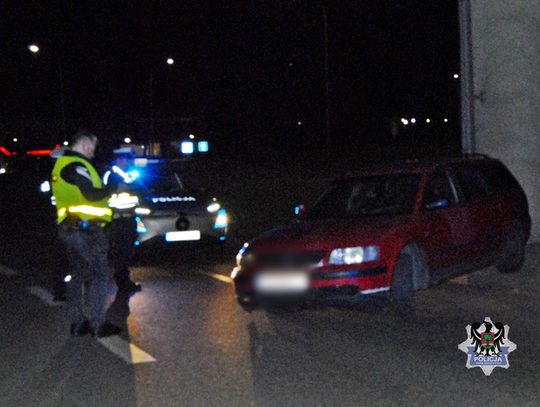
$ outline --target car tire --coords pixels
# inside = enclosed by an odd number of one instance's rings
[[[526,247],[525,234],[523,228],[519,222],[513,222],[509,228],[506,238],[501,251],[501,258],[496,267],[500,273],[512,273],[520,271],[525,261],[525,245]]]
[[[411,255],[403,253],[398,258],[394,271],[392,284],[390,292],[390,301],[397,304],[403,304],[408,302],[413,298],[414,294],[413,269],[413,259]]]

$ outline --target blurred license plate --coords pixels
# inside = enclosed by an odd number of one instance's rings
[[[165,235],[165,240],[169,242],[180,241],[190,241],[199,240],[201,239],[201,235],[199,230],[193,230],[189,231],[179,231],[167,232]]]
[[[285,293],[299,293],[307,291],[309,287],[309,278],[307,273],[303,272],[290,271],[290,272],[277,271],[275,272],[262,272],[257,275],[255,281],[255,287],[258,292],[263,293],[270,293],[274,294]]]

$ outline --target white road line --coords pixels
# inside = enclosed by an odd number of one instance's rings
[[[133,344],[130,343],[118,336],[110,336],[112,337],[101,338],[97,340],[110,351],[118,356],[129,364],[134,364],[156,362],[156,359]]]
[[[27,290],[32,294],[38,297],[39,298],[48,305],[51,306],[61,307],[64,304],[61,302],[57,302],[53,301],[53,295],[49,292],[43,288],[38,286],[30,286],[32,287],[27,287]]]
[[[5,276],[18,276],[19,274],[19,273],[3,265],[0,265],[0,274],[4,275]]]

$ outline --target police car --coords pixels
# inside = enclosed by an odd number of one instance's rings
[[[207,193],[201,188],[192,187],[186,182],[187,178],[181,168],[181,163],[169,159],[143,158],[133,158],[133,164],[127,171],[123,171],[123,175],[130,180],[127,191],[123,192],[121,201],[131,202],[130,197],[136,196],[139,200],[135,209],[137,225],[138,239],[136,245],[154,242],[163,242],[168,243],[179,242],[210,241],[223,242],[227,239],[228,225],[228,215],[226,209],[222,207],[218,200]]]

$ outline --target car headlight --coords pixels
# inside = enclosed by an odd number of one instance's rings
[[[228,217],[227,213],[225,209],[220,209],[217,213],[217,215],[214,226],[215,229],[219,229],[226,228],[228,225]]]
[[[380,260],[380,248],[377,246],[360,246],[358,247],[339,248],[332,250],[330,255],[329,264],[339,265],[348,264],[357,264],[371,262]]]
[[[236,257],[236,262],[238,267],[242,267],[244,264],[247,257],[247,248],[249,247],[249,243],[246,242],[239,251]]]
[[[122,209],[127,209],[132,208],[138,205],[139,201],[138,197],[125,192],[121,192],[123,193],[114,194],[108,199],[109,207],[113,208]]]
[[[207,207],[207,211],[211,213],[217,212],[221,207],[221,205],[220,204],[216,202],[213,202]]]

